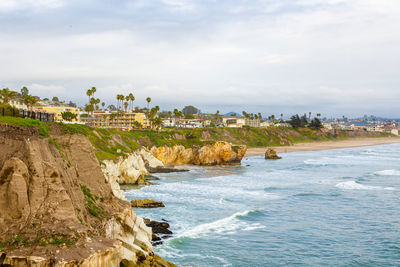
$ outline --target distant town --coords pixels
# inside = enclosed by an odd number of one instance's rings
[[[160,111],[159,106],[152,106],[150,96],[146,99],[147,107],[134,106],[135,98],[133,94],[124,95],[120,94],[116,95],[116,104],[107,105],[95,96],[97,90],[94,86],[86,91],[88,101],[85,106],[79,107],[73,102],[62,101],[56,97],[42,99],[36,96],[30,95],[28,88],[24,87],[18,92],[5,88],[0,91],[0,115],[15,116],[36,119],[43,121],[52,121],[77,124],[83,124],[98,128],[110,128],[125,131],[137,129],[184,128],[223,127],[239,128],[246,127],[258,127],[262,128],[273,127],[308,127],[316,129],[323,128],[329,129],[354,130],[358,129],[366,131],[384,132],[399,135],[400,125],[400,120],[380,118],[371,115],[358,118],[348,118],[344,116],[340,118],[323,118],[320,113],[309,113],[301,115],[292,115],[288,118],[284,118],[284,114],[264,116],[260,113],[249,113],[245,111],[222,114],[217,110],[215,114],[207,113],[201,113],[199,109],[193,106],[186,106],[181,110],[175,109],[171,111]]]

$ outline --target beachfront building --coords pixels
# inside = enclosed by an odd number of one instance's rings
[[[93,127],[100,128],[110,128],[129,131],[135,128],[146,128],[150,127],[150,124],[144,113],[138,113],[128,112],[126,113],[122,112],[98,111],[94,111],[93,114],[89,114],[86,120],[87,124]]]
[[[265,122],[261,122],[260,125],[261,128],[266,128],[274,126],[274,124],[270,122],[264,121]]]
[[[246,123],[246,119],[241,117],[230,116],[228,117],[223,117],[222,120],[223,124],[227,127],[234,128],[242,128]]]
[[[182,128],[202,128],[203,126],[202,120],[198,119],[180,119],[175,121],[175,127]]]
[[[258,119],[254,119],[246,118],[245,120],[245,124],[246,126],[255,127],[260,127],[260,120]]]
[[[175,127],[176,123],[175,124],[176,119],[174,118],[164,118],[162,119],[163,123],[163,127]]]
[[[46,106],[42,105],[44,106],[35,106],[33,109],[34,111],[39,112],[54,113],[54,115],[55,121],[64,122],[62,115],[63,112],[70,112],[76,115],[76,119],[73,119],[72,122],[79,122],[80,120],[80,112],[78,108],[74,108],[69,106]]]

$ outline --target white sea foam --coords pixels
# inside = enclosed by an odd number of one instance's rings
[[[234,213],[234,214],[228,217],[212,222],[199,225],[189,230],[184,232],[178,236],[179,238],[184,237],[197,238],[213,233],[221,234],[232,233],[230,234],[237,232],[237,230],[242,229],[247,231],[264,228],[265,227],[257,223],[250,224],[240,220],[239,217],[247,216],[249,214],[254,211],[249,210],[247,211]]]
[[[358,183],[355,181],[345,181],[347,182],[342,182],[335,185],[337,187],[342,189],[351,190],[396,190],[395,188],[391,187],[385,187],[385,188],[378,186],[371,186],[365,185]]]
[[[400,176],[400,171],[398,170],[391,169],[387,170],[384,170],[375,172],[374,174],[384,176]]]
[[[347,182],[343,182],[336,184],[336,187],[343,189],[354,190],[369,190],[378,189],[377,187],[364,185],[361,184],[356,182],[357,181],[345,181]]]

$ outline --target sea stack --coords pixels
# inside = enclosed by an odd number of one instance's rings
[[[275,160],[280,159],[282,158],[278,156],[275,150],[274,150],[270,148],[269,147],[265,153],[265,159],[268,160]]]

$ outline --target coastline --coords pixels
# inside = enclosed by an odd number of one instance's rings
[[[357,138],[344,140],[332,141],[313,142],[303,143],[298,143],[291,146],[275,146],[259,148],[248,148],[245,156],[263,155],[267,148],[272,148],[278,153],[287,153],[301,151],[314,151],[335,149],[344,148],[358,147],[367,146],[381,145],[386,144],[400,143],[400,137],[380,137],[374,138],[368,137],[370,138]]]

